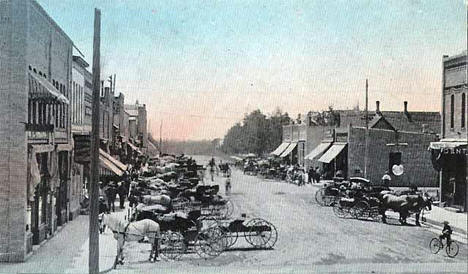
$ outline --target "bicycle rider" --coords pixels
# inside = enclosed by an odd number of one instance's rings
[[[214,157],[210,160],[210,161],[208,165],[209,165],[210,169],[211,181],[214,181],[214,174],[216,167],[216,165]]]
[[[452,228],[450,226],[448,221],[445,221],[443,222],[444,226],[442,230],[442,234],[439,237],[440,240],[446,239],[447,245],[450,245],[451,241]]]

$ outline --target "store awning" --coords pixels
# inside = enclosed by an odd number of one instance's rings
[[[65,104],[69,104],[68,99],[62,94],[49,82],[45,79],[32,73],[28,73],[29,75],[29,93],[31,98],[44,99],[53,99]]]
[[[127,168],[127,166],[121,162],[105,152],[104,150],[100,149],[99,152],[100,165],[105,168],[111,171],[118,176],[122,176],[124,172]]]
[[[305,159],[310,160],[312,160],[318,156],[326,151],[332,144],[331,142],[322,142],[312,150],[309,154],[305,156]]]
[[[290,143],[288,147],[285,150],[285,151],[279,156],[283,158],[289,155],[294,149],[297,145],[297,143],[293,142],[295,143]]]
[[[131,148],[133,150],[140,154],[142,154],[142,153],[139,149],[139,148],[132,144],[133,143],[128,142],[127,143]]]
[[[461,139],[442,139],[441,141],[437,142],[431,142],[429,148],[429,150],[453,149],[460,147],[467,146],[468,144],[467,140]]]
[[[272,152],[270,154],[278,156],[280,156],[285,150],[289,145],[289,143],[284,143],[286,142],[282,143]]]
[[[346,143],[334,143],[331,147],[331,148],[326,151],[326,153],[321,156],[322,157],[317,160],[324,163],[329,163],[339,155],[342,150],[346,147]]]

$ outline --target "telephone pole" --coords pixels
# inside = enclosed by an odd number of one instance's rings
[[[162,155],[162,121],[161,119],[160,128],[160,136],[159,145],[160,155]]]
[[[93,80],[93,92],[92,115],[92,127],[91,150],[91,169],[90,192],[90,206],[89,229],[89,256],[88,260],[89,272],[91,274],[99,274],[99,235],[98,218],[99,210],[98,206],[99,194],[99,185],[98,187],[99,171],[98,169],[99,165],[99,120],[100,112],[99,108],[100,100],[100,40],[101,18],[101,11],[95,8],[94,29],[93,54],[93,66],[92,70]]]
[[[366,85],[365,104],[365,123],[366,127],[365,136],[365,146],[364,165],[364,177],[367,178],[367,174],[368,156],[368,149],[369,129],[368,120],[369,122],[368,115],[368,79],[366,79]]]

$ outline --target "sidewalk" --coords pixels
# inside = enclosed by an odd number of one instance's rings
[[[81,215],[74,220],[66,224],[61,231],[41,246],[34,248],[33,255],[28,258],[25,262],[19,263],[6,263],[0,264],[0,273],[62,273],[73,265],[74,258],[80,255],[82,247],[88,237],[88,216]]]
[[[448,221],[454,232],[458,232],[467,235],[467,213],[460,213],[452,212],[440,207],[432,206],[432,211],[424,211],[423,220],[424,222],[442,227],[444,221]]]

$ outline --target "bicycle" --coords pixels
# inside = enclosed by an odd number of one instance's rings
[[[447,254],[450,258],[454,258],[457,255],[459,251],[459,247],[455,240],[450,240],[452,241],[448,242],[445,249]],[[444,248],[444,246],[443,241],[439,238],[433,238],[430,242],[430,249],[433,254],[437,254],[440,250]]]

